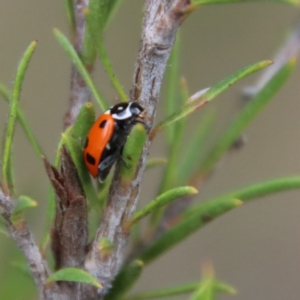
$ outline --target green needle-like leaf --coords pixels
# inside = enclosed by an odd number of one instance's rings
[[[200,160],[203,156],[204,147],[206,139],[211,131],[213,125],[216,120],[216,116],[214,111],[208,111],[203,117],[200,121],[196,128],[196,133],[187,146],[185,144],[186,152],[182,157],[182,160],[178,174],[180,179],[178,180],[179,184],[185,183],[188,178],[189,178],[193,171],[195,171]]]
[[[159,190],[160,193],[164,192],[169,189],[173,188],[178,180],[178,173],[179,169],[177,166],[178,161],[178,157],[180,157],[180,150],[182,146],[182,143],[186,121],[186,119],[184,118],[177,122],[171,126],[174,130],[173,140],[169,142],[169,147],[168,162],[163,175]],[[181,100],[180,106],[183,105],[188,97],[188,90],[187,85],[183,77],[181,80],[181,96],[180,100]],[[160,210],[153,219],[159,220],[160,217],[164,211]]]
[[[217,292],[221,292],[233,295],[237,293],[236,289],[229,285],[220,281],[216,280],[215,279],[214,286],[214,290]]]
[[[77,118],[73,127],[72,133],[72,137],[80,142],[81,147],[84,147],[86,139],[86,137],[89,131],[95,120],[95,110],[93,105],[89,101],[82,106],[80,110]]]
[[[82,149],[77,140],[70,136],[65,134],[62,134],[63,140],[67,147],[74,163],[78,172],[79,177],[85,193],[93,208],[99,210],[99,204],[97,199],[97,195],[92,182],[91,177],[88,170],[85,165],[83,157],[83,153]]]
[[[76,28],[76,24],[74,12],[74,5],[73,0],[64,0],[66,11],[67,16],[70,26],[72,32],[74,33]]]
[[[28,196],[22,195],[21,195],[16,202],[16,204],[14,208],[12,213],[13,215],[16,214],[23,212],[24,210],[30,208],[35,207],[37,206],[37,202]]]
[[[241,200],[233,199],[223,198],[221,199],[217,199],[203,203],[191,214],[182,219],[180,222],[166,232],[160,237],[146,248],[146,249],[139,257],[146,265],[171,248],[176,245],[182,241],[190,235],[217,217],[234,208],[242,204]],[[126,278],[130,274],[131,270],[129,267],[125,267],[120,273],[122,275],[121,279],[118,274],[117,278],[121,281],[122,278]]]
[[[193,300],[214,300],[217,292],[224,292],[230,294],[234,294],[236,293],[235,289],[228,285],[219,281],[215,278],[214,270],[212,264],[208,262],[203,266],[202,271],[202,280],[198,286],[198,287],[195,292],[190,299]]]
[[[15,204],[15,206],[12,212],[11,220],[14,222],[16,222],[22,217],[24,210],[29,209],[27,208],[32,208],[37,206],[37,202],[31,198],[27,196],[21,195],[17,200]]]
[[[9,103],[10,102],[10,98],[11,92],[9,90],[4,84],[0,83],[0,94],[3,98],[5,100]]]
[[[300,5],[300,1],[298,0],[193,0],[192,3],[192,5],[196,5],[213,4],[217,4],[236,3],[241,3],[258,2],[274,2],[293,5],[298,6]]]
[[[154,299],[161,298],[171,296],[184,294],[194,292],[199,285],[199,283],[189,283],[187,284],[179,285],[175,287],[166,288],[161,290],[156,290],[148,292],[138,294],[126,297],[125,300],[135,300]]]
[[[45,255],[50,239],[50,233],[54,218],[55,218],[56,204],[55,202],[56,196],[54,189],[51,185],[49,189],[48,196],[47,209],[45,226],[42,238],[40,245],[40,249],[42,254]]]
[[[92,285],[100,289],[102,288],[102,286],[100,282],[93,276],[87,272],[83,270],[75,268],[64,268],[52,274],[47,278],[47,282],[62,281],[67,281],[84,283]]]
[[[124,161],[120,167],[120,173],[122,181],[122,184],[127,184],[131,181],[135,174],[138,162],[147,136],[145,128],[142,124],[138,123],[133,127],[126,143],[123,150],[122,155]]]
[[[197,290],[196,290],[194,294],[190,299],[191,300],[215,300],[214,292],[213,287],[213,281],[211,280],[207,280],[203,282],[201,282],[201,283]]]
[[[118,93],[120,97],[123,102],[128,102],[128,98],[121,84],[118,79],[115,75],[115,73],[113,69],[106,50],[104,44],[103,39],[101,38],[97,38],[99,39],[98,44],[98,50],[100,58],[104,66],[106,71],[109,76],[111,82],[115,88]]]
[[[195,292],[198,287],[199,287],[199,283],[187,283],[189,284],[184,284],[159,290],[156,290],[133,295],[127,297],[123,300],[139,300],[152,299],[163,298],[171,296],[180,295]],[[213,287],[216,292],[224,292],[230,294],[234,294],[237,292],[232,287],[228,285],[218,281],[215,281]]]
[[[107,0],[108,2],[107,10],[107,14],[105,26],[107,26],[109,22],[110,21],[117,10],[117,9],[122,2],[123,4],[123,1],[119,0]]]
[[[32,130],[31,129],[27,119],[24,114],[20,106],[18,104],[17,111],[17,118],[21,125],[28,139],[36,153],[40,159],[43,154],[43,153],[42,149],[37,140]],[[0,94],[9,104],[10,100],[10,91],[4,85],[0,83]]]
[[[153,139],[156,133],[168,126],[192,113],[210,101],[216,98],[216,97],[238,81],[253,73],[262,69],[273,63],[270,61],[262,61],[257,63],[256,63],[243,68],[234,73],[213,86],[207,92],[203,94],[199,97],[193,96],[191,100],[178,111],[168,117],[162,122],[157,125],[151,133],[150,138]]]
[[[56,211],[56,195],[53,186],[51,185],[49,189],[48,196],[47,211],[46,218],[46,222],[43,235],[42,240],[40,247],[42,253],[44,254],[46,251],[48,244],[50,240],[50,234]],[[63,139],[63,137],[61,137],[57,149],[54,161],[54,166],[57,170],[59,168],[61,157],[61,150],[64,144]],[[73,126],[69,126],[65,131],[65,135],[69,136],[73,130]]]
[[[167,205],[168,204],[177,199],[185,196],[198,193],[198,191],[193,187],[188,186],[184,187],[178,187],[168,191],[162,194],[148,204],[146,207],[135,213],[133,217],[129,220],[127,226],[131,226],[146,216],[160,208]]]
[[[131,288],[134,283],[140,276],[142,272],[144,264],[141,260],[134,260],[130,265],[126,267],[125,272],[121,271],[114,280],[112,288],[109,291],[105,298],[105,300],[117,300],[124,296],[125,293]]]
[[[150,158],[147,162],[146,166],[146,170],[148,170],[160,165],[166,165],[168,161],[166,158]]]
[[[226,151],[230,148],[234,141],[238,138],[245,128],[258,114],[267,104],[272,98],[276,93],[283,85],[291,74],[294,69],[296,63],[295,59],[292,59],[275,74],[265,86],[245,107],[231,124],[225,132],[218,142],[210,152],[200,168],[200,172],[205,175],[210,171],[215,164]]]
[[[171,248],[208,223],[217,217],[234,208],[240,205],[242,202],[236,199],[230,199],[226,198],[218,201],[212,201],[204,203],[199,208],[186,218],[185,218],[176,225],[163,234],[161,237],[151,244],[148,247],[141,255],[139,258],[147,264]]]
[[[265,182],[250,186],[240,190],[232,192],[209,201],[217,202],[223,199],[230,199],[235,198],[239,199],[244,202],[245,202],[261,197],[284,191],[296,189],[300,189],[300,177],[291,177],[285,178],[275,179]],[[202,204],[199,204],[192,207],[187,211],[185,212],[185,216],[192,214],[199,209],[201,209]]]
[[[25,262],[16,261],[12,261],[10,265],[17,270],[18,273],[20,273],[29,278],[31,278],[31,273],[29,269],[28,264]]]
[[[110,61],[104,45],[103,36],[103,31],[106,24],[108,18],[108,14],[110,13],[112,8],[110,2],[113,2],[110,0],[90,0],[89,7],[86,11],[86,30],[83,44],[82,57],[83,62],[87,66],[92,66],[96,58],[97,51],[99,55],[102,62],[113,85],[124,102],[128,102],[128,98],[114,72]]]
[[[9,161],[10,159],[12,142],[17,114],[18,103],[20,96],[21,89],[25,74],[27,68],[30,60],[37,45],[37,41],[33,41],[28,47],[25,52],[20,62],[17,72],[13,89],[10,105],[9,117],[7,126],[6,130],[4,146],[3,154],[2,167],[2,184],[5,191],[7,188],[9,172]]]
[[[86,69],[83,63],[75,50],[72,45],[69,41],[64,34],[57,29],[53,29],[54,33],[57,39],[62,47],[77,69],[91,91],[93,95],[97,101],[100,107],[104,112],[109,106],[103,96],[102,96],[97,88],[94,83],[90,75]]]
[[[96,58],[97,52],[97,48],[99,36],[102,36],[102,34],[106,20],[108,0],[90,0],[89,3],[88,9],[85,10],[86,20],[86,25],[82,51],[82,60],[86,66],[92,66]]]

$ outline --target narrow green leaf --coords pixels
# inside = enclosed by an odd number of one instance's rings
[[[17,214],[22,212],[26,209],[35,207],[37,206],[37,202],[30,197],[29,196],[21,195],[17,200],[14,208],[12,212],[12,215]]]
[[[227,194],[219,197],[215,199],[208,201],[209,202],[213,201],[214,202],[222,201],[222,199],[231,199],[235,198],[239,199],[244,202],[276,193],[284,191],[296,189],[300,189],[300,177],[290,177],[286,178],[275,179],[265,182],[253,185]],[[197,204],[199,205],[195,205],[185,212],[185,217],[192,214],[200,209],[201,209],[202,204]]]
[[[120,173],[123,184],[127,184],[131,181],[135,174],[138,162],[144,145],[146,141],[147,135],[145,128],[142,124],[138,123],[133,127],[126,143],[123,150],[122,155],[124,162],[120,167]]]
[[[198,93],[197,93],[189,99],[188,103],[179,110],[167,118],[162,122],[157,125],[152,132],[150,138],[153,139],[156,133],[160,131],[166,127],[196,111],[196,110],[215,98],[220,94],[226,90],[235,83],[249,75],[266,67],[273,63],[270,61],[262,61],[257,63],[256,63],[243,68],[234,73],[213,86],[205,93],[197,97]]]
[[[162,194],[148,204],[146,207],[135,213],[133,217],[129,220],[127,226],[131,226],[140,220],[144,217],[164,206],[179,198],[198,193],[198,192],[194,187],[186,186],[184,187],[178,187],[168,191]]]
[[[75,268],[64,268],[52,274],[47,278],[47,282],[63,281],[67,281],[84,283],[92,285],[100,289],[102,288],[102,286],[100,282],[93,276],[89,273],[83,270]]]
[[[57,147],[56,156],[55,154],[54,162],[53,164],[56,169],[58,169],[60,165],[61,158],[61,154],[62,148],[64,145],[64,140],[63,135],[62,135]],[[73,126],[74,125],[70,126],[65,130],[64,135],[69,136],[71,136],[73,130]]]
[[[202,268],[202,279],[195,292],[190,299],[191,300],[214,300],[215,298],[215,292],[214,288],[215,276],[213,265],[209,262],[206,262]]]
[[[171,296],[184,294],[194,292],[195,290],[199,285],[199,283],[189,283],[187,284],[179,285],[175,287],[166,288],[161,290],[156,290],[148,292],[138,294],[126,297],[125,300],[136,300],[153,299]]]
[[[108,0],[107,14],[106,23],[105,21],[105,26],[107,26],[109,22],[110,21],[117,10],[121,3],[125,2],[124,1],[118,0]]]
[[[249,102],[230,125],[218,142],[209,153],[200,168],[200,172],[205,175],[210,171],[215,164],[226,151],[230,148],[233,143],[241,134],[245,128],[258,114],[267,104],[277,92],[283,85],[289,77],[294,69],[296,61],[292,59],[277,72],[257,95],[253,98]]]
[[[192,5],[196,5],[213,4],[217,4],[236,3],[240,3],[259,2],[271,2],[295,5],[296,6],[300,6],[300,1],[298,0],[193,0],[192,3]]]
[[[0,94],[7,103],[11,102],[10,101],[11,92],[9,90],[3,83],[0,83]]]
[[[25,52],[20,62],[17,72],[13,89],[12,96],[10,103],[10,109],[8,122],[6,130],[4,146],[3,154],[2,167],[2,183],[4,187],[8,184],[8,174],[9,158],[11,154],[11,150],[12,142],[17,114],[18,103],[26,69],[27,69],[30,60],[37,45],[37,41],[33,41],[28,47]]]
[[[72,130],[72,137],[76,140],[78,140],[82,148],[83,147],[84,147],[86,139],[86,137],[89,131],[95,120],[95,110],[93,105],[89,102],[86,102],[81,108],[78,115]]]
[[[40,159],[43,154],[43,153],[42,149],[37,140],[33,132],[30,127],[29,123],[22,110],[20,106],[18,104],[17,111],[17,118],[21,125],[29,141],[36,153]],[[0,94],[9,104],[10,100],[10,92],[1,82],[0,84]]]
[[[178,158],[180,155],[186,122],[185,117],[171,126],[174,130],[173,140],[169,144],[168,162],[163,174],[161,182],[159,188],[159,193],[162,193],[176,186],[179,177]],[[180,105],[175,105],[174,110],[179,106],[183,105],[188,97],[188,89],[187,84],[184,78],[182,76],[180,83]],[[160,209],[153,212],[151,218],[151,228],[154,233],[160,220],[163,215],[165,207]],[[174,61],[176,65],[175,59],[179,59],[178,55],[175,51]],[[174,80],[176,79],[179,80],[179,73],[174,75]],[[174,90],[176,89],[174,81],[174,86],[173,85]],[[171,93],[171,97],[176,96]]]
[[[54,33],[57,39],[62,47],[77,69],[91,91],[93,95],[97,101],[100,107],[104,112],[109,106],[103,96],[102,96],[97,88],[94,83],[89,73],[86,69],[83,63],[75,50],[72,45],[63,33],[62,33],[57,29],[53,29]]]
[[[86,25],[84,38],[82,52],[82,60],[86,66],[92,66],[96,58],[97,52],[97,48],[99,36],[102,36],[103,29],[106,21],[108,0],[90,0],[88,9],[85,10],[86,20]]]
[[[103,211],[107,202],[108,196],[113,175],[111,172],[103,183],[97,182],[98,188],[97,187],[98,192],[98,196],[97,196],[99,204],[100,211]]]
[[[8,163],[7,174],[7,186],[11,193],[11,194],[15,196],[14,178],[13,158],[12,151],[9,157]]]
[[[121,271],[114,280],[112,288],[109,291],[105,298],[105,300],[117,300],[124,296],[125,293],[131,288],[133,284],[140,276],[142,272],[144,264],[141,260],[134,260],[130,265],[126,267],[126,272]]]
[[[50,240],[50,234],[56,211],[56,195],[53,186],[51,185],[48,192],[47,212],[46,215],[46,222],[42,239],[40,247],[42,254],[45,254],[48,245]],[[63,146],[63,138],[61,138],[59,143],[57,149],[54,161],[54,166],[57,170],[59,168],[61,157],[61,150]],[[69,126],[65,131],[65,135],[69,136],[73,129],[73,126]]]
[[[48,245],[50,241],[50,237],[51,229],[55,216],[56,205],[55,198],[56,200],[56,195],[53,187],[51,185],[48,192],[47,210],[46,213],[46,220],[42,238],[40,245],[40,250],[43,256],[44,255],[45,255]]]
[[[109,77],[111,82],[118,93],[120,97],[123,102],[128,102],[128,98],[121,84],[118,79],[115,75],[115,73],[113,69],[106,50],[105,48],[103,39],[100,36],[98,43],[98,50],[100,58],[102,62]]]
[[[207,278],[203,280],[202,281],[195,292],[190,299],[191,300],[215,300],[214,285],[214,279],[212,276],[211,278]]]
[[[234,294],[236,293],[235,289],[228,285],[217,280],[214,273],[214,269],[211,263],[207,262],[202,268],[202,279],[195,292],[190,299],[193,300],[214,300],[217,292],[224,292],[230,294]]]
[[[23,216],[23,214],[24,210],[35,207],[37,206],[37,202],[31,198],[27,196],[21,195],[16,201],[15,206],[12,212],[11,219],[13,223],[15,223],[19,221]]]
[[[193,233],[217,217],[234,208],[235,208],[243,203],[240,200],[224,198],[220,199],[216,199],[212,201],[208,201],[201,204],[201,207],[197,207],[193,212],[193,213],[185,217],[177,224],[166,232],[160,237],[148,246],[141,254],[138,259],[142,261],[145,265],[148,264],[165,252],[182,241],[187,238]],[[128,266],[121,270],[120,275],[117,276],[118,282],[120,282],[130,274],[131,268]],[[130,281],[130,286],[139,278],[137,277]],[[117,283],[115,286],[118,287]],[[112,297],[111,299],[116,299]]]
[[[212,201],[204,203],[196,210],[193,213],[182,220],[177,224],[166,232],[159,238],[151,244],[148,247],[141,255],[139,258],[147,264],[174,246],[205,225],[210,221],[230,210],[240,205],[242,202],[238,200],[234,199],[229,199],[227,198],[216,201]]]
[[[86,15],[86,30],[84,38],[82,53],[82,58],[86,66],[92,66],[95,61],[97,53],[98,53],[103,64],[106,70],[113,85],[119,94],[122,101],[128,102],[128,98],[114,72],[106,50],[104,45],[103,36],[103,32],[106,25],[113,12],[117,6],[120,1],[112,0],[90,0],[88,9],[85,11]]]
[[[195,292],[196,290],[199,286],[199,282],[195,283],[189,283],[163,289],[159,290],[155,290],[153,291],[136,294],[127,297],[123,300],[137,300],[154,299],[185,294]],[[228,285],[218,281],[215,281],[213,287],[216,292],[224,292],[230,294],[234,294],[236,293],[235,289]]]
[[[99,209],[99,204],[97,199],[97,195],[92,182],[91,177],[88,170],[85,165],[83,157],[83,153],[82,149],[77,140],[76,140],[72,137],[65,134],[62,134],[63,141],[66,145],[78,172],[79,177],[84,190],[85,194],[90,202],[91,206],[98,211]]]
[[[106,50],[104,45],[103,36],[103,32],[107,19],[109,11],[108,12],[109,7],[111,10],[111,0],[90,0],[89,7],[86,13],[86,31],[83,44],[82,57],[85,65],[89,66],[93,65],[98,51],[98,53],[102,62],[111,81],[120,96],[122,101],[128,102],[128,98],[114,72]]]
[[[178,122],[174,123],[172,127],[174,128],[174,134],[172,142],[171,141],[169,145],[168,162],[163,174],[162,180],[159,189],[159,193],[165,192],[167,190],[173,188],[178,180],[178,173],[179,169],[177,165],[178,161],[178,157],[180,157],[180,150],[182,146],[182,143],[186,121],[185,117]],[[188,90],[187,85],[183,77],[181,81],[180,99],[181,101],[180,106],[184,104],[187,98]],[[160,216],[162,215],[163,211],[159,211],[153,219],[159,220]],[[180,105],[176,105],[177,108]]]
[[[195,171],[199,163],[203,157],[204,147],[206,139],[209,135],[211,131],[212,127],[216,120],[215,111],[208,111],[201,119],[199,123],[196,128],[196,132],[194,136],[188,145],[185,145],[186,149],[186,153],[182,155],[182,161],[180,165],[179,172],[178,171],[179,178],[178,180],[179,184],[185,183],[188,178],[189,178],[193,171]]]
[[[71,30],[74,34],[76,28],[76,24],[74,11],[74,7],[73,0],[64,0],[66,10],[67,18],[69,22]]]
[[[148,170],[160,165],[166,165],[168,160],[165,158],[151,158],[149,159],[148,160],[146,166],[146,170]]]
[[[32,276],[27,263],[26,262],[14,261],[9,264],[19,272],[17,273],[21,273],[27,277],[31,279],[32,277]]]
[[[222,292],[233,295],[237,293],[236,289],[229,285],[220,281],[216,280],[215,279],[214,286],[214,290],[218,292]]]

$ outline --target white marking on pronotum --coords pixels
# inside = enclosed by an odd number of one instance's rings
[[[132,117],[132,114],[130,110],[131,103],[125,108],[127,109],[124,109],[118,113],[114,114],[112,114],[113,118],[117,120],[122,120],[127,119]]]
[[[106,145],[106,149],[109,150],[111,149],[110,144],[108,142]]]

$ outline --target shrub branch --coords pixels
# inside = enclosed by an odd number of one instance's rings
[[[90,91],[82,77],[74,65],[73,64],[71,72],[71,84],[69,100],[69,108],[65,115],[64,120],[64,127],[66,128],[73,124],[77,116],[82,105],[89,100],[90,96]],[[85,10],[89,4],[89,0],[74,0],[74,10],[75,22],[76,26],[74,38],[74,48],[80,56],[82,49],[86,25]],[[92,73],[92,66],[87,66],[87,70]]]
[[[186,11],[190,4],[190,0],[148,0],[145,7],[144,24],[142,34],[141,43],[133,79],[134,79],[133,87],[131,91],[131,100],[140,102],[145,107],[149,120],[149,127],[152,128],[163,77],[168,59],[170,55],[175,39],[177,30],[184,19]],[[134,178],[131,183],[124,185],[119,174],[119,165],[117,165],[113,181],[110,190],[108,202],[107,206],[104,211],[102,223],[97,231],[95,239],[87,256],[85,263],[85,268],[103,284],[103,290],[99,290],[100,296],[105,294],[110,287],[113,280],[122,266],[124,259],[124,248],[128,239],[128,234],[123,230],[123,226],[131,216],[135,209],[137,203],[142,177],[146,162],[150,141],[148,141],[144,147]],[[114,245],[114,249],[109,255],[101,253],[98,248],[99,242],[104,236]],[[95,289],[89,293],[96,292]]]
[[[12,238],[13,238],[18,246],[24,254],[38,290],[40,299],[45,299],[49,300],[53,299],[57,299],[57,287],[54,283],[49,289],[45,284],[47,278],[49,274],[49,270],[48,266],[46,262],[43,258],[35,241],[32,234],[23,218],[14,223],[11,220],[12,213],[14,206],[14,201],[9,196],[5,196],[2,190],[0,190],[0,210],[2,215],[6,222]]]

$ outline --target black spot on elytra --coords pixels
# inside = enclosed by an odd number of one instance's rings
[[[87,137],[84,148],[87,148],[88,147],[89,139]]]
[[[94,157],[88,153],[86,155],[86,159],[89,164],[94,165],[95,165],[96,161]]]
[[[104,128],[107,122],[107,120],[103,120],[100,124],[99,126],[100,128]]]

